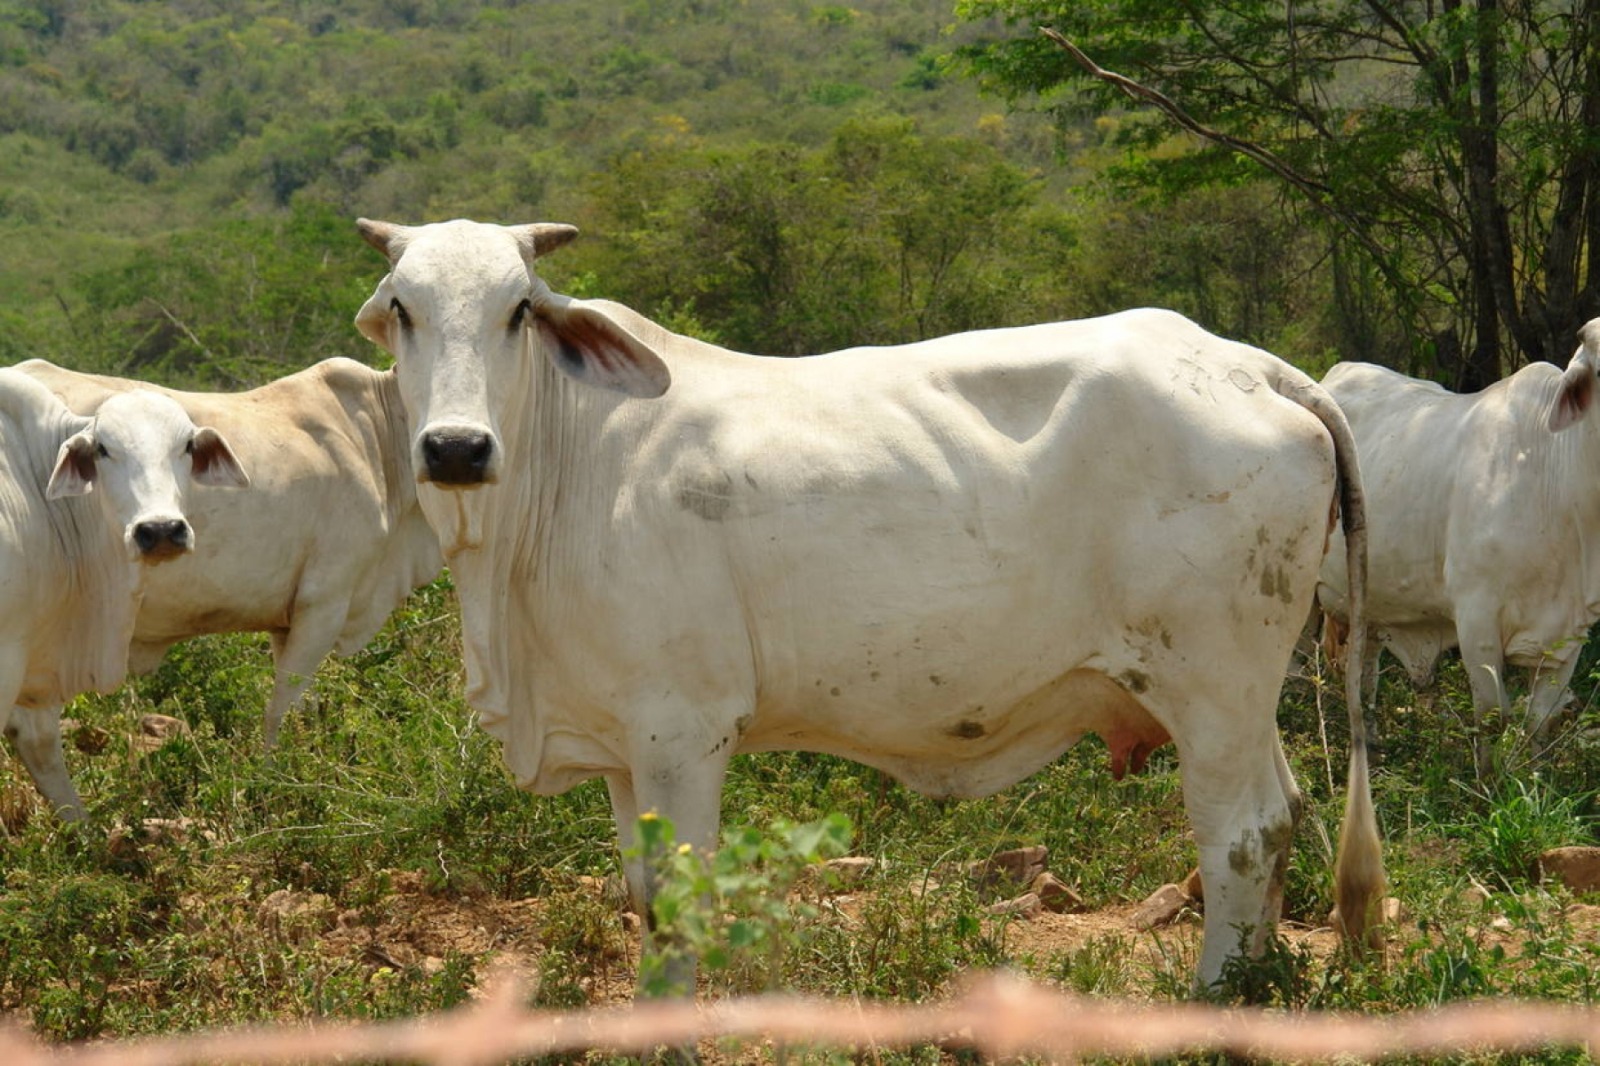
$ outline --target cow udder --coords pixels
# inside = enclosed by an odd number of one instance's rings
[[[1144,769],[1150,753],[1171,740],[1168,731],[1141,709],[1138,715],[1121,717],[1114,725],[1097,731],[1109,750],[1111,770],[1114,779],[1120,781],[1130,769],[1137,774]]]

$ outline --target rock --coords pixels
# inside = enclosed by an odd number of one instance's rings
[[[135,827],[119,826],[110,832],[107,843],[111,855],[122,861],[130,861],[136,858],[145,846],[185,844],[198,836],[208,842],[214,842],[217,835],[196,819],[181,817],[177,818],[146,818]]]
[[[1196,866],[1180,884],[1184,891],[1193,901],[1200,902],[1204,899],[1203,885],[1200,870]]]
[[[1475,881],[1461,891],[1458,896],[1460,903],[1469,909],[1480,908],[1487,904],[1491,896],[1490,890]]]
[[[188,724],[181,719],[165,715],[151,713],[141,716],[139,723],[140,734],[165,740],[180,735],[190,734],[191,730]]]
[[[1542,854],[1538,861],[1541,882],[1558,881],[1575,894],[1580,894],[1600,891],[1600,847],[1586,846],[1571,846],[1552,849]]]
[[[1048,851],[1045,846],[1039,845],[995,853],[987,859],[974,862],[968,865],[968,875],[980,889],[1013,888],[1028,885],[1045,869]]]
[[[1087,905],[1080,895],[1070,886],[1063,882],[1052,873],[1045,871],[1036,876],[1030,886],[1031,892],[1039,898],[1045,908],[1054,913],[1078,913],[1088,910]]]
[[[834,885],[840,888],[858,887],[876,867],[875,860],[869,857],[859,856],[847,856],[826,861],[823,865],[824,870],[828,871]]]
[[[809,865],[801,869],[794,885],[795,890],[808,895],[822,895],[848,892],[860,886],[876,867],[876,859],[859,856],[849,856]]]
[[[337,909],[330,898],[324,894],[299,892],[281,888],[267,896],[258,907],[257,917],[264,929],[286,941],[293,943],[304,943],[332,929],[337,918]]]
[[[1141,903],[1132,916],[1133,925],[1142,932],[1171,923],[1191,904],[1191,898],[1179,884],[1167,884],[1162,886]]]
[[[996,916],[1008,916],[1026,920],[1034,918],[1044,912],[1045,907],[1038,894],[1029,892],[1014,899],[995,904],[987,908],[987,913]]]
[[[143,841],[150,843],[184,843],[197,836],[209,841],[214,841],[216,835],[195,819],[187,817],[177,818],[148,818],[141,821],[140,831]]]
[[[132,746],[139,753],[148,754],[158,749],[179,735],[189,735],[191,731],[187,723],[180,719],[160,714],[145,714],[139,719],[139,731],[132,739]]]

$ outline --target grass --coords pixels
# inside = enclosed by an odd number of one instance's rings
[[[81,698],[70,710],[69,763],[91,809],[87,823],[63,826],[41,808],[17,763],[0,758],[0,817],[9,832],[0,852],[0,1012],[50,1040],[73,1040],[276,1019],[389,1017],[450,1006],[468,996],[493,959],[512,958],[533,974],[536,1002],[569,1008],[628,994],[638,933],[616,906],[617,847],[605,790],[594,782],[555,798],[534,797],[512,788],[495,747],[462,704],[454,597],[447,578],[415,594],[367,651],[324,665],[306,711],[288,720],[278,752],[259,752],[259,717],[271,680],[264,637],[211,637],[177,648],[159,670],[114,696]],[[1175,757],[1162,751],[1143,774],[1113,782],[1100,743],[1090,738],[1038,775],[990,800],[940,803],[918,797],[858,765],[801,752],[735,759],[725,796],[729,827],[757,826],[738,838],[748,860],[715,874],[762,926],[746,924],[730,903],[719,929],[763,946],[758,966],[721,987],[782,987],[825,995],[906,1000],[940,997],[964,971],[1005,965],[1084,994],[1185,999],[1194,950],[1185,936],[1094,935],[1066,948],[1038,948],[1026,924],[992,918],[988,896],[952,870],[1011,846],[1047,844],[1053,869],[1098,909],[1125,907],[1193,866]],[[1533,861],[1546,846],[1594,842],[1600,745],[1587,738],[1598,712],[1584,708],[1549,759],[1523,762],[1515,721],[1500,744],[1503,777],[1477,778],[1460,674],[1446,669],[1439,694],[1425,700],[1385,675],[1375,785],[1393,891],[1407,906],[1386,967],[1366,965],[1291,934],[1273,942],[1262,959],[1230,969],[1223,997],[1287,1007],[1389,1012],[1490,995],[1594,1003],[1600,966],[1594,919],[1561,889],[1538,885]],[[1331,903],[1331,849],[1341,808],[1328,783],[1342,781],[1343,739],[1336,685],[1295,679],[1286,688],[1279,723],[1309,806],[1292,850],[1286,918],[1320,926]],[[879,860],[863,887],[795,909],[768,907],[795,854],[773,822],[810,823],[837,812],[855,828],[850,851]],[[192,732],[146,754],[124,742],[145,712],[182,717]],[[927,1048],[904,1061],[935,1061],[944,1054]]]

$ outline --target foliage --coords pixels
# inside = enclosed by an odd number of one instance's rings
[[[779,985],[785,954],[803,945],[801,921],[816,917],[816,907],[792,896],[804,872],[825,877],[821,861],[846,854],[852,833],[849,820],[838,813],[803,825],[778,821],[766,832],[751,826],[734,826],[723,831],[721,845],[710,855],[695,852],[687,843],[677,844],[671,820],[648,813],[638,821],[634,853],[654,866],[659,881],[651,905],[654,922],[649,947],[640,965],[640,988],[653,995],[680,994],[686,991],[672,986],[673,963],[681,959],[698,960],[719,986],[735,991],[772,991]]]
[[[73,718],[115,736],[139,713],[183,716],[193,735],[144,756],[118,742],[67,753],[91,813],[86,825],[65,827],[44,813],[15,764],[0,760],[0,812],[10,832],[0,873],[0,1008],[61,1039],[305,1016],[378,1017],[446,1006],[463,998],[491,964],[489,949],[410,956],[394,916],[420,906],[430,915],[493,905],[537,907],[538,1003],[579,1006],[632,987],[631,937],[598,877],[616,871],[615,833],[604,789],[589,784],[561,797],[532,797],[512,787],[492,742],[461,705],[455,605],[445,578],[415,595],[366,651],[323,667],[307,711],[286,721],[281,749],[268,759],[256,749],[270,666],[262,638],[191,640],[122,695],[76,700]],[[985,913],[994,898],[954,871],[1001,848],[1044,842],[1054,870],[1101,910],[1135,902],[1193,866],[1176,758],[1159,751],[1145,773],[1113,782],[1100,744],[1088,739],[1038,775],[988,800],[936,803],[897,787],[876,771],[813,753],[775,753],[734,759],[726,793],[726,846],[711,857],[678,852],[664,823],[642,829],[672,875],[656,913],[668,942],[705,952],[709,994],[769,986],[848,996],[918,1000],[939,996],[970,969],[1010,965],[1092,994],[1188,996],[1193,927],[1137,937],[1101,933],[1075,948],[1033,955],[1026,926]],[[1472,750],[1449,705],[1466,690],[1458,668],[1443,672],[1439,710],[1428,714],[1402,682],[1384,677],[1376,788],[1392,886],[1411,914],[1392,933],[1388,968],[1310,953],[1286,931],[1261,960],[1232,966],[1220,995],[1295,1008],[1388,1011],[1492,994],[1594,1002],[1597,949],[1578,910],[1526,879],[1527,858],[1545,845],[1593,841],[1595,748],[1574,741],[1530,774],[1469,788]],[[1337,682],[1321,701],[1339,713],[1320,724],[1317,686],[1296,678],[1286,688],[1281,718],[1290,762],[1308,802],[1291,854],[1287,916],[1310,926],[1325,921],[1343,761]],[[811,857],[841,851],[854,826],[854,852],[877,860],[871,878],[841,898],[801,874]],[[277,893],[327,902],[304,918],[262,919]],[[1487,903],[1465,901],[1469,877],[1495,888]]]
[[[1047,243],[1066,228],[1048,212],[1031,208],[1036,183],[994,150],[970,139],[925,137],[907,120],[848,121],[817,151],[760,142],[735,150],[665,146],[636,149],[620,157],[589,186],[606,245],[588,262],[614,286],[613,295],[646,309],[684,300],[731,347],[771,354],[801,354],[853,346],[902,342],[965,329],[1022,322],[1049,315],[1041,306],[1060,294],[1062,279],[1042,267],[1061,251]]]
[[[353,313],[382,272],[382,258],[356,239],[349,220],[326,208],[309,203],[277,217],[229,221],[151,242],[143,255],[120,266],[84,271],[58,299],[63,321],[52,331],[24,328],[18,354],[48,355],[74,368],[156,380],[176,387],[245,388],[337,354],[372,361],[382,353],[361,339],[351,325]]]
[[[347,224],[357,214],[414,221],[463,216],[513,221],[542,217],[584,221],[580,185],[618,155],[658,137],[745,144],[754,129],[783,130],[795,144],[822,145],[839,124],[860,115],[907,114],[947,135],[970,132],[983,110],[968,85],[930,70],[948,11],[942,0],[870,0],[840,9],[782,2],[597,5],[582,2],[409,4],[198,0],[174,5],[112,0],[67,5],[10,0],[0,8],[0,277],[0,320],[30,333],[24,352],[67,360],[72,347],[97,340],[87,331],[38,333],[80,302],[74,275],[131,266],[144,297],[197,287],[205,309],[171,309],[219,358],[233,358],[201,324],[226,306],[213,292],[238,292],[268,265],[275,220],[297,205],[317,205],[345,222],[341,243],[323,269],[346,279],[345,262],[363,255]],[[202,250],[220,228],[247,222],[263,228],[221,236],[247,259],[204,284],[225,255]],[[179,234],[185,277],[162,273],[168,240]],[[250,336],[264,348],[301,338]],[[326,295],[335,304],[350,294],[337,284]],[[364,260],[356,275],[375,273],[376,261]],[[166,320],[150,306],[147,329]]]
[[[1257,188],[1179,206],[1109,202],[1083,179],[1124,160],[1078,126],[1066,131],[1079,156],[1063,167],[1053,154],[1060,138],[1035,117],[998,114],[942,56],[999,23],[952,27],[944,0],[851,4],[721,3],[430,5],[275,3],[155,5],[99,0],[91,6],[12,3],[0,49],[0,361],[40,356],[77,368],[130,373],[175,385],[243,387],[331,355],[380,358],[348,325],[383,263],[353,235],[352,217],[550,219],[579,223],[586,237],[543,267],[552,283],[627,302],[675,327],[748,351],[795,354],[1153,305],[1179,307],[1219,332],[1321,361],[1334,346],[1322,309],[1328,288],[1303,231]]]
[[[1199,151],[1162,156],[1155,151],[1175,130],[1168,115],[1144,106],[1117,126],[1134,164],[1123,175],[1130,183],[1178,194],[1236,184],[1243,147],[1305,205],[1300,217],[1324,231],[1349,350],[1371,357],[1375,332],[1402,330],[1404,365],[1436,374],[1460,387],[1480,388],[1525,360],[1566,360],[1576,324],[1600,311],[1600,279],[1588,250],[1595,234],[1582,213],[1600,190],[1594,117],[1600,113],[1600,83],[1594,79],[1600,5],[1413,5],[1338,1],[1316,7],[1207,3],[1175,8],[1134,0],[1063,4],[1048,0],[964,0],[959,9],[969,19],[1006,18],[1021,31],[967,48],[963,54],[988,84],[1016,98],[1036,98],[1062,113],[1102,114],[1128,104],[1120,89],[1092,75],[1037,30],[1046,26],[1064,35],[1102,66],[1163,94],[1211,133]]]
[[[1558,792],[1536,770],[1526,778],[1498,782],[1480,790],[1470,790],[1480,806],[1447,830],[1463,842],[1466,854],[1474,869],[1510,882],[1526,882],[1537,878],[1537,859],[1544,851],[1571,844],[1584,843],[1593,838],[1592,819],[1579,813],[1586,804],[1592,804],[1592,794],[1577,795]]]

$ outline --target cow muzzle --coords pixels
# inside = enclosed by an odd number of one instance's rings
[[[188,522],[181,519],[154,519],[140,521],[131,526],[130,539],[141,560],[148,562],[160,562],[175,558],[191,550],[193,546],[192,530]]]
[[[449,427],[429,430],[422,435],[420,446],[424,480],[444,485],[473,486],[494,480],[491,471],[496,445],[490,434],[482,430],[465,427]]]

